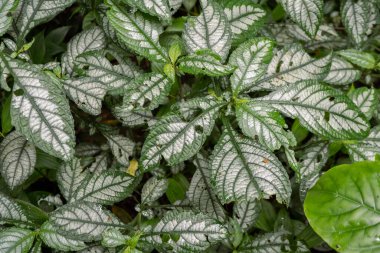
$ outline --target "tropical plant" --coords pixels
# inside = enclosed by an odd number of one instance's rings
[[[342,252],[375,252],[379,244],[380,228],[372,223],[371,239],[360,241],[366,236],[361,223],[349,228],[362,229],[352,238],[336,239],[342,234],[325,232],[334,224],[343,231],[348,226],[322,216],[337,209],[346,196],[360,196],[350,185],[358,179],[362,202],[370,201],[354,214],[374,221],[378,218],[376,182],[380,168],[367,161],[349,169],[331,170],[318,181],[325,170],[336,165],[374,159],[380,152],[379,60],[380,40],[380,2],[372,0],[81,0],[0,0],[0,100],[1,104],[0,181],[0,253],[21,252],[179,252],[292,253],[337,251]],[[319,190],[335,185],[347,195],[328,194],[318,199]],[[372,177],[371,185],[364,184],[365,177]],[[365,173],[357,173],[363,166]]]

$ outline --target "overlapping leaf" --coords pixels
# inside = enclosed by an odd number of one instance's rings
[[[152,177],[145,183],[142,189],[141,196],[141,204],[149,204],[155,201],[161,197],[166,191],[168,186],[168,180],[165,178],[159,179],[156,177]]]
[[[36,161],[36,151],[34,146],[30,143],[20,134],[16,130],[8,135],[6,137],[0,144],[0,168],[1,174],[8,186],[12,189],[21,184],[33,173]]]
[[[15,20],[19,33],[20,38],[24,39],[30,30],[34,27],[53,18],[56,15],[75,2],[74,0],[31,0],[27,1],[23,1],[23,3],[16,19]]]
[[[134,145],[135,145],[133,141],[126,137],[121,135],[105,133],[106,134],[104,134],[107,139],[110,146],[111,150],[117,161],[123,165],[128,166],[129,164],[129,158],[133,153]]]
[[[83,249],[87,247],[87,246],[83,241],[72,239],[67,238],[64,236],[58,233],[57,228],[53,226],[50,222],[45,222],[41,227],[39,234],[40,237],[45,244],[54,249],[60,250],[63,251],[78,251]]]
[[[90,114],[95,115],[100,115],[102,106],[102,101],[105,95],[107,90],[107,86],[102,82],[96,79],[92,78],[80,78],[76,79],[64,80],[63,85],[66,92],[70,98],[72,100],[76,103],[79,108]]]
[[[0,3],[0,36],[7,32],[7,31],[11,25],[12,21],[12,17],[10,16],[9,15],[10,12],[15,9],[15,8],[18,4],[18,0],[1,0]]]
[[[273,195],[276,195],[276,199],[280,202],[288,204],[290,200],[291,190],[287,172],[275,155],[271,153],[251,139],[238,136],[230,126],[226,126],[226,129],[222,135],[213,152],[211,163],[212,181],[215,186],[216,192],[220,200],[224,203],[241,200],[252,201],[259,198],[268,198]]]
[[[159,36],[163,30],[162,26],[156,20],[137,11],[138,12],[131,13],[124,9],[120,8],[113,4],[112,3],[110,11],[106,12],[110,22],[116,31],[119,38],[130,48],[137,53],[147,58],[152,61],[166,62],[168,58],[166,50],[159,45]]]
[[[183,35],[184,42],[189,53],[194,53],[199,50],[204,49],[210,49],[216,53],[224,60],[227,58],[231,44],[231,29],[227,18],[221,7],[213,0],[200,0],[202,11],[199,17],[192,17],[188,19]]]
[[[154,16],[156,16],[163,20],[170,20],[171,18],[171,12],[168,0],[122,0],[132,6],[137,8],[142,11]]]
[[[171,89],[173,83],[167,77],[162,74],[158,73],[152,73],[148,74],[145,74],[137,78],[131,85],[126,88],[123,101],[124,105],[129,105],[133,108],[142,108],[152,110],[156,108],[161,104],[162,104],[166,101]]]
[[[256,101],[250,101],[250,102],[238,104],[236,107],[236,116],[238,120],[238,123],[244,134],[249,137],[254,138],[257,136],[260,143],[264,146],[271,150],[277,150],[282,146],[287,147],[294,146],[296,142],[294,135],[289,131],[283,130],[286,125],[285,121],[283,118],[278,112],[274,110],[269,106],[255,102]]]
[[[245,90],[253,85],[255,81],[262,77],[265,73],[266,69],[271,58],[274,44],[271,40],[262,38],[260,39],[253,39],[242,44],[232,53],[229,60],[229,64],[236,67],[236,69],[230,79],[231,81],[231,85],[235,92],[237,93],[242,90]]]
[[[266,75],[256,83],[252,89],[265,89],[274,90],[282,86],[290,85],[302,80],[323,80],[327,75],[330,69],[332,54],[319,59],[310,57],[299,44],[292,44],[294,45],[287,46],[276,52],[269,64]]]
[[[224,104],[210,97],[203,98],[197,98],[186,102],[181,106],[188,107],[193,111],[200,110],[200,113],[191,117],[186,117],[185,120],[178,115],[172,114],[162,119],[155,124],[145,141],[142,151],[141,162],[145,171],[150,170],[158,166],[162,157],[171,165],[177,164],[190,158],[198,152],[213,128],[215,119],[219,110]]]
[[[33,231],[21,228],[13,227],[0,231],[0,252],[5,253],[27,253],[32,248],[35,235]]]
[[[109,205],[122,200],[129,196],[133,191],[137,183],[139,182],[138,177],[133,177],[124,172],[116,171],[104,171],[104,172],[88,175],[85,180],[81,182],[81,186],[78,188],[73,197],[73,201],[82,202],[84,201],[106,205]]]
[[[375,89],[369,89],[365,87],[361,87],[361,88],[356,89],[349,93],[348,95],[349,97],[360,110],[361,110],[368,120],[370,120],[376,110],[379,103],[379,96],[376,91]]]
[[[299,119],[302,125],[315,134],[332,139],[360,139],[368,136],[369,126],[367,120],[363,114],[350,99],[341,92],[328,86],[320,84],[314,81],[303,81],[288,87],[284,87],[265,96],[258,99],[263,102],[285,114],[286,116]]]
[[[67,48],[67,52],[63,55],[61,60],[62,62],[63,71],[69,74],[72,74],[75,64],[76,57],[86,52],[94,51],[99,50],[104,48],[106,44],[106,40],[104,32],[98,27],[95,27],[88,30],[83,31],[72,38],[68,44]]]
[[[5,65],[8,70],[15,80],[13,88],[14,95],[12,97],[11,113],[12,119],[12,125],[32,143],[47,153],[65,160],[69,160],[73,156],[74,136],[73,121],[68,102],[62,92],[50,77],[36,67],[15,60],[11,60],[0,53],[0,59]]]
[[[118,106],[114,108],[113,113],[124,125],[134,127],[132,126],[137,126],[150,122],[154,122],[155,120],[153,116],[152,115],[151,111],[146,110],[142,109],[130,109],[129,106]]]
[[[84,241],[100,240],[103,232],[110,227],[123,227],[122,223],[110,212],[99,205],[92,203],[82,202],[80,203],[67,204],[53,212],[50,217],[50,221],[53,226],[57,227],[59,233],[64,233],[67,237],[72,239],[79,238]]]
[[[25,224],[29,223],[25,214],[21,207],[12,199],[8,197],[2,193],[0,193],[0,223],[2,224],[4,223]]]
[[[359,70],[355,69],[353,65],[347,61],[339,57],[335,56],[332,58],[332,62],[330,70],[328,74],[324,79],[323,81],[330,84],[337,85],[346,85],[352,83],[360,78],[361,73]]]
[[[168,244],[172,246],[174,252],[182,253],[183,252],[202,252],[214,244],[224,239],[227,233],[227,229],[215,220],[203,214],[195,214],[191,212],[168,212],[154,228],[149,238],[147,238],[150,242],[161,247],[164,244]],[[165,242],[161,238],[165,235],[176,235],[178,236],[175,241],[171,238]]]
[[[377,154],[380,154],[380,126],[375,126],[377,127],[372,128],[370,132],[368,137],[354,144],[347,144],[345,145],[347,149],[350,156],[351,160],[355,161],[374,160],[375,160]]]
[[[237,219],[238,222],[242,229],[246,231],[247,230],[252,226],[253,226],[259,215],[261,211],[261,205],[259,201],[240,201],[236,203],[235,204],[233,209],[234,215]]]
[[[189,187],[187,192],[187,196],[195,209],[200,211],[205,214],[209,214],[209,215],[218,219],[219,220],[223,220],[225,217],[225,213],[224,209],[222,205],[216,196],[212,187],[211,182],[211,172],[208,161],[203,155],[197,153],[197,155],[193,162],[197,168],[196,172],[194,173]]]

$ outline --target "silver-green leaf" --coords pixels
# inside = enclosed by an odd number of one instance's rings
[[[39,235],[42,240],[45,244],[51,248],[62,251],[78,251],[83,249],[87,247],[87,246],[83,241],[67,238],[63,235],[59,234],[57,228],[52,225],[49,221],[46,221],[41,227],[39,231]]]
[[[161,19],[167,21],[171,19],[171,11],[169,5],[168,0],[123,0],[123,1],[132,6],[137,8],[143,12],[147,13],[151,15],[156,16]]]
[[[18,204],[17,202],[2,193],[0,193],[0,224],[6,223],[17,224],[25,224],[29,223],[27,218],[22,209]]]
[[[12,17],[8,15],[11,12],[16,8],[19,2],[18,0],[1,0],[0,3],[0,36],[1,36],[7,32],[7,31],[10,27],[12,23]]]
[[[332,56],[331,54],[319,59],[310,57],[299,44],[292,44],[294,45],[287,46],[276,52],[269,64],[267,72],[265,76],[256,82],[252,88],[252,90],[261,89],[276,90],[278,87],[290,85],[302,80],[323,80],[327,75],[330,69]]]
[[[3,253],[28,253],[31,248],[32,248],[34,239],[35,237],[35,232],[26,229],[14,227],[13,227],[2,230],[0,233],[0,252]]]
[[[294,22],[298,24],[304,31],[307,34],[312,38],[315,36],[322,21],[323,15],[323,0],[280,0],[280,2],[284,8],[286,12]]]
[[[361,72],[354,67],[351,63],[338,56],[334,56],[332,59],[332,62],[330,70],[328,74],[324,79],[323,81],[330,84],[335,85],[340,85],[338,86],[350,84],[359,79],[361,75]]]
[[[353,101],[356,106],[361,110],[368,120],[370,120],[377,109],[379,102],[379,96],[376,91],[375,89],[369,89],[365,87],[360,87],[348,93],[349,98]]]
[[[200,15],[201,16],[188,18],[183,35],[184,42],[189,53],[194,53],[199,50],[204,49],[209,49],[216,53],[224,60],[227,58],[231,44],[231,29],[227,18],[221,7],[213,0],[200,0],[202,11]]]
[[[63,85],[65,90],[70,99],[75,102],[78,107],[84,111],[92,115],[100,115],[102,106],[102,101],[105,95],[107,90],[107,85],[97,79],[85,77],[83,78],[64,80]]]
[[[182,107],[188,107],[192,110],[200,109],[202,111],[192,119],[183,119],[177,115],[172,114],[162,119],[155,124],[146,139],[142,150],[141,163],[145,171],[150,170],[158,166],[162,157],[171,165],[177,164],[190,158],[198,152],[213,128],[215,119],[219,110],[224,104],[210,97],[203,98],[197,98],[183,103]]]
[[[314,81],[302,81],[288,87],[284,87],[273,92],[266,96],[257,99],[280,111],[289,117],[299,119],[302,125],[315,134],[328,138],[337,140],[342,139],[360,139],[366,137],[369,131],[369,123],[363,114],[351,100],[340,91]]]
[[[347,149],[350,156],[351,160],[355,162],[367,160],[375,160],[377,154],[380,154],[380,126],[375,126],[377,127],[372,128],[370,132],[368,137],[354,144],[347,144],[345,145]]]
[[[31,176],[34,171],[36,160],[36,151],[34,146],[25,139],[25,137],[19,134],[16,130],[8,135],[6,137],[0,144],[0,170],[1,174],[8,186],[12,189],[20,185]]]
[[[15,80],[13,88],[13,92],[11,110],[12,125],[33,144],[47,153],[65,160],[70,160],[75,150],[73,150],[75,141],[74,134],[74,125],[68,102],[62,91],[54,81],[46,74],[35,66],[31,65],[7,58],[0,53],[0,59],[5,65]]]
[[[104,133],[104,134],[107,139],[111,149],[112,154],[113,154],[118,162],[123,165],[128,166],[129,164],[129,157],[132,156],[134,148],[135,145],[133,141],[126,137],[121,135],[115,134]]]
[[[160,23],[156,20],[137,11],[137,12],[132,13],[122,8],[120,8],[113,4],[111,4],[111,9],[107,13],[110,22],[116,31],[118,36],[130,49],[152,61],[164,62],[168,61],[168,56],[166,51],[159,43],[159,35],[162,33],[163,29]]]
[[[216,192],[222,203],[226,203],[243,200],[248,201],[252,201],[256,199],[267,198],[275,194],[278,202],[289,204],[291,192],[290,182],[286,170],[276,156],[251,139],[238,136],[230,125],[225,125],[226,129],[223,133],[213,152],[211,163],[212,181],[215,186]]]
[[[142,189],[141,196],[141,204],[149,204],[155,201],[161,197],[166,191],[168,187],[168,180],[165,178],[159,179],[156,177],[151,177],[144,185]]]
[[[259,201],[246,201],[242,200],[244,201],[239,201],[234,204],[233,211],[235,217],[236,217],[239,224],[241,228],[245,231],[246,231],[253,226],[259,215],[262,209],[261,210],[261,205]]]
[[[50,214],[50,221],[53,226],[57,227],[59,233],[64,233],[67,237],[72,239],[79,238],[83,241],[87,241],[100,240],[103,232],[108,228],[113,227],[118,228],[123,228],[124,226],[112,213],[101,206],[97,204],[86,202],[82,202],[78,203],[67,204]]]
[[[100,173],[90,174],[82,181],[80,186],[77,190],[73,197],[73,201],[81,202],[85,201],[98,204],[109,205],[122,200],[131,195],[136,185],[139,181],[137,177],[133,177],[129,175],[125,172],[117,171],[105,171]]]

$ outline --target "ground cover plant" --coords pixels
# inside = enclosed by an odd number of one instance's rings
[[[0,0],[0,252],[120,252],[124,253],[155,252],[232,252],[237,253],[380,252],[380,172],[380,111],[379,98],[380,2],[375,0],[54,0]]]

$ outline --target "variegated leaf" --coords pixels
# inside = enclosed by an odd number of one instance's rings
[[[259,216],[259,215],[261,211],[261,205],[259,201],[244,201],[244,200],[235,203],[233,209],[234,216],[236,217],[239,224],[241,228],[245,231],[252,227]]]
[[[231,44],[231,29],[227,18],[221,7],[213,0],[201,0],[200,2],[202,10],[200,16],[188,18],[186,26],[183,35],[184,42],[189,53],[194,53],[199,50],[204,49],[209,49],[216,53],[221,57],[223,61],[227,58]]]
[[[139,9],[140,10],[151,15],[156,16],[163,20],[167,21],[171,19],[171,11],[168,2],[168,0],[123,0],[123,1],[132,6]]]
[[[215,186],[216,192],[222,203],[228,203],[234,201],[252,201],[256,199],[269,198],[275,194],[278,202],[289,204],[291,192],[290,182],[286,170],[274,154],[268,152],[267,150],[251,139],[238,136],[229,124],[224,121],[226,129],[223,133],[213,152],[211,163],[212,181]]]
[[[112,134],[104,133],[104,134],[108,141],[109,146],[110,144],[111,151],[115,157],[118,162],[123,165],[128,166],[129,164],[129,158],[133,153],[134,147],[135,145],[133,141],[126,137],[121,135]]]
[[[278,149],[282,146],[287,148],[296,145],[296,141],[294,135],[289,131],[284,130],[287,126],[284,119],[277,111],[273,110],[270,106],[252,101],[245,103],[236,104],[236,116],[240,127],[245,135],[254,139],[257,136],[260,143],[264,146],[273,151]]]
[[[187,196],[191,203],[194,208],[205,214],[208,214],[222,221],[226,215],[223,206],[217,198],[211,183],[211,171],[209,165],[209,161],[202,155],[198,153],[195,158],[193,162],[197,169],[193,176],[189,187],[187,192]]]
[[[68,44],[67,48],[67,52],[61,58],[63,71],[71,75],[74,69],[76,57],[77,57],[84,53],[103,49],[106,45],[106,38],[104,33],[99,27],[95,27],[88,30],[83,31],[72,38]]]
[[[347,144],[345,145],[347,149],[350,156],[351,160],[355,162],[367,160],[375,160],[377,154],[380,154],[380,126],[375,126],[377,127],[372,128],[368,137],[354,144]]]
[[[370,22],[370,18],[371,4],[366,0],[346,0],[341,2],[341,8],[340,13],[341,11],[342,22],[347,32],[356,44],[360,44],[366,40],[367,38],[366,34],[369,29]]]
[[[111,4],[111,9],[107,13],[110,22],[116,31],[118,36],[124,44],[137,53],[147,58],[152,61],[164,62],[168,61],[168,56],[166,51],[159,43],[159,36],[163,30],[161,24],[151,17],[146,16],[139,12],[132,13],[123,8],[120,8],[113,4]],[[145,0],[149,2],[153,0]]]
[[[346,85],[352,83],[360,78],[361,74],[360,70],[355,69],[353,65],[349,62],[345,60],[340,57],[335,56],[332,58],[332,62],[330,70],[328,74],[324,79],[323,81],[330,84],[337,85]]]
[[[155,122],[155,118],[153,116],[151,111],[142,109],[130,109],[129,106],[118,106],[114,108],[113,113],[124,125],[132,127],[141,125],[147,123],[151,122]]]
[[[296,253],[309,253],[310,251],[306,245],[299,241],[293,241],[293,236],[283,232],[276,232],[274,233],[270,233],[259,236],[253,239],[246,239],[239,248],[238,253],[281,253],[287,252]]]
[[[57,179],[58,185],[62,194],[68,202],[73,201],[74,195],[77,190],[81,185],[85,179],[88,171],[83,171],[83,167],[82,167],[80,159],[74,157],[71,161],[64,164],[58,169],[57,175]]]
[[[12,23],[12,17],[8,14],[10,13],[16,8],[19,2],[18,0],[0,0],[0,36],[1,36],[7,32],[7,31],[10,27]]]
[[[178,66],[179,70],[185,73],[196,75],[202,74],[214,77],[223,76],[227,75],[233,72],[234,68],[229,65],[223,65],[220,60],[215,57],[211,54],[194,54],[180,58],[178,62],[179,64]]]
[[[126,172],[116,171],[105,171],[100,173],[94,174],[90,174],[82,181],[80,186],[77,190],[73,197],[73,201],[81,202],[85,201],[98,204],[109,205],[122,200],[131,195],[136,185],[139,181],[139,178],[130,176]]]
[[[280,0],[280,2],[284,8],[284,9],[291,19],[299,25],[305,32],[307,34],[312,38],[315,36],[321,23],[323,16],[323,0]]]
[[[173,247],[173,252],[202,252],[209,248],[212,245],[224,239],[227,234],[227,229],[217,221],[202,214],[195,214],[191,212],[168,212],[153,229],[151,236],[147,238],[153,244],[161,247],[165,244],[168,244]],[[165,235],[174,235],[178,236],[175,241],[172,237],[167,241],[163,241],[162,236]]]
[[[144,185],[142,189],[141,196],[141,204],[146,205],[144,204],[149,204],[155,201],[161,197],[166,191],[168,187],[168,180],[165,178],[159,179],[156,177],[151,177]]]
[[[107,152],[103,152],[101,153],[95,157],[95,161],[92,163],[88,169],[90,172],[95,173],[99,173],[104,171],[107,170],[108,162],[108,156]]]
[[[240,36],[247,32],[255,31],[259,27],[259,23],[260,24],[264,22],[264,18],[266,14],[265,10],[258,5],[253,4],[253,2],[248,3],[242,2],[239,0],[230,1],[228,5],[224,7],[224,12],[230,24],[234,40],[238,39]]]
[[[365,87],[361,87],[356,89],[355,89],[348,94],[349,97],[354,103],[364,114],[368,120],[370,120],[377,109],[379,102],[379,96],[376,91],[375,89],[369,89]]]
[[[17,202],[0,192],[0,224],[6,223],[15,224],[28,224],[29,222],[21,207],[17,204]]]
[[[173,14],[179,10],[182,5],[182,0],[168,0],[168,3],[172,14]]]
[[[232,87],[236,93],[251,87],[255,81],[262,77],[265,73],[272,55],[274,43],[268,39],[263,38],[259,39],[253,39],[246,42],[240,45],[231,55],[229,60],[229,64],[236,67],[236,69],[231,77],[231,83]]]
[[[149,74],[145,74],[136,78],[132,85],[128,86],[125,90],[123,101],[124,106],[130,105],[130,109],[136,108],[137,109],[143,109],[141,108],[152,110],[156,108],[161,104],[165,103],[170,92],[173,83],[167,77],[162,74],[158,73],[151,73]]]
[[[95,78],[101,81],[106,84],[109,90],[113,90],[125,87],[130,84],[132,80],[141,74],[137,66],[129,60],[119,56],[114,52],[110,52],[106,51],[108,55],[110,53],[114,59],[117,60],[118,64],[111,63],[109,59],[104,55],[99,52],[95,52],[87,53],[81,55],[76,58],[76,62],[80,67],[82,69],[88,68],[86,71],[87,76]]]
[[[101,206],[97,204],[86,202],[67,204],[50,214],[50,223],[57,228],[59,234],[65,234],[68,238],[75,239],[79,238],[83,241],[89,242],[95,240],[100,240],[102,234],[106,229],[111,227],[118,228],[122,228],[125,226],[112,213]]]
[[[373,54],[354,49],[346,49],[337,52],[340,56],[344,57],[347,60],[356,65],[360,67],[360,68],[371,69],[375,68],[376,64],[376,60]]]
[[[35,232],[26,229],[14,227],[11,227],[0,231],[0,252],[3,253],[28,253],[31,248],[32,248],[34,239],[35,237]]]
[[[298,81],[305,80],[322,80],[327,76],[331,66],[332,54],[319,59],[313,58],[308,55],[299,44],[292,44],[294,45],[287,46],[276,52],[269,64],[267,72],[265,76],[254,84],[251,90],[264,89],[274,90],[282,86],[292,85]]]
[[[45,244],[51,248],[62,251],[78,251],[83,249],[87,247],[87,246],[83,241],[72,239],[67,238],[63,235],[59,234],[56,227],[55,227],[48,221],[47,220],[41,227],[39,231],[39,235],[42,240]]]
[[[0,53],[0,59],[5,65],[7,69],[15,80],[13,87],[13,92],[11,110],[12,125],[33,144],[47,153],[65,160],[69,160],[73,156],[75,139],[73,121],[68,102],[58,84],[41,70],[31,65],[14,60],[9,59]]]
[[[123,235],[118,229],[112,228],[110,228],[103,232],[102,238],[102,242],[101,242],[104,247],[110,248],[114,248],[118,246],[125,245],[127,244],[127,241],[130,237],[126,235]]]
[[[6,137],[0,144],[0,168],[1,174],[8,186],[12,189],[20,185],[31,176],[34,171],[34,167],[36,162],[36,151],[34,146],[30,143],[20,134],[16,130],[8,135]]]
[[[197,98],[186,102],[181,106],[189,107],[194,110],[198,109],[202,111],[193,118],[184,120],[180,117],[178,115],[172,114],[160,120],[154,125],[145,141],[142,151],[141,161],[144,171],[150,170],[158,166],[162,157],[171,165],[177,164],[190,158],[198,152],[213,128],[215,119],[219,110],[224,104],[217,101],[211,97],[206,97],[202,98]]]
[[[300,197],[302,201],[305,199],[307,191],[314,185],[319,176],[320,171],[326,163],[328,159],[329,143],[327,142],[319,142],[317,143],[312,143],[307,149],[303,150],[303,154],[299,159],[301,167],[300,172],[301,177],[300,186],[299,193],[300,191]]]
[[[368,136],[369,126],[368,122],[363,114],[349,98],[340,91],[314,81],[302,81],[288,87],[284,87],[277,90],[266,96],[257,99],[280,111],[289,117],[299,119],[302,125],[315,134],[335,140],[348,139],[360,139]]]
[[[15,19],[19,33],[18,37],[24,39],[31,29],[36,26],[51,19],[56,15],[75,2],[74,0],[30,0],[24,1],[21,5],[21,9],[18,14],[18,15]]]
[[[102,106],[102,101],[107,91],[107,86],[102,82],[96,79],[92,78],[85,77],[85,78],[72,79],[66,80],[62,83],[67,94],[70,98],[79,108],[88,113],[92,115],[100,115]]]

